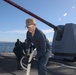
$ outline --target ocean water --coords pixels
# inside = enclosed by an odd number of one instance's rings
[[[15,43],[13,42],[0,42],[0,52],[12,52],[15,45]]]
[[[0,52],[12,52],[15,45],[15,42],[0,42]],[[50,44],[52,44],[51,41]]]

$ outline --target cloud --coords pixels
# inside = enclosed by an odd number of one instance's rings
[[[10,31],[4,31],[6,32],[0,31],[0,34],[16,34],[14,33],[20,34],[24,34],[28,31],[26,30],[14,30]],[[48,30],[42,30],[45,34],[48,33],[55,32],[51,29],[46,29]]]
[[[48,39],[51,43],[53,39],[54,38],[50,37]]]
[[[12,34],[16,33],[20,34],[24,34],[28,31],[24,30],[13,30],[11,31],[6,31],[4,32],[0,31],[0,34]]]
[[[53,29],[49,29],[47,30],[42,30],[45,34],[49,33],[53,33],[55,31]]]
[[[64,15],[64,17],[67,16],[67,13],[64,13],[63,17]]]

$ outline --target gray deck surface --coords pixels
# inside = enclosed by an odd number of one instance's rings
[[[47,70],[49,75],[76,75],[76,71],[75,66],[76,68],[76,62],[74,61],[65,61],[57,60],[49,59],[48,65],[47,66]],[[14,54],[4,53],[0,53],[0,75],[25,75],[26,71],[24,70],[17,70],[17,60]],[[36,63],[33,63],[32,65],[31,74],[29,75],[38,75],[37,72],[37,67]],[[74,68],[71,68],[63,66],[63,64],[74,66]],[[62,64],[61,65],[61,63],[62,63]]]

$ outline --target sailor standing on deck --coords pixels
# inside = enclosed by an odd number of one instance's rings
[[[28,18],[26,21],[26,26],[28,30],[27,33],[26,37],[27,39],[27,50],[29,47],[30,43],[33,43],[34,45],[37,49],[37,54],[35,58],[34,59],[38,61],[38,75],[47,75],[47,73],[46,66],[49,58],[50,52],[50,47],[51,47],[49,42],[43,32],[36,27],[36,22],[34,18]]]

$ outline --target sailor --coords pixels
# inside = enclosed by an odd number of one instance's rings
[[[23,43],[19,39],[17,39],[17,42],[15,43],[15,47],[14,48],[13,51],[15,55],[16,55],[18,62],[17,70],[22,70],[22,68],[20,64],[20,61],[23,55],[24,56],[24,52],[26,53],[26,38],[25,41]],[[25,51],[23,52],[23,51]]]
[[[35,48],[37,49],[37,54],[34,59],[35,60],[37,60],[38,64],[38,75],[47,75],[47,71],[46,67],[49,57],[51,50],[50,49],[51,47],[49,42],[46,37],[44,33],[36,27],[36,22],[34,18],[28,18],[26,21],[26,26],[28,31],[27,32],[26,36],[27,42],[27,47],[26,45],[27,49],[28,49],[31,43],[33,43]]]

